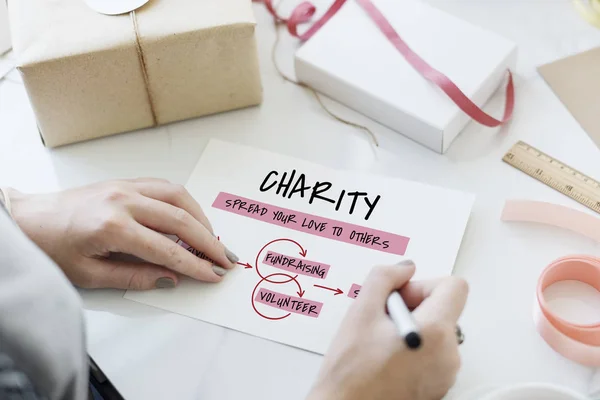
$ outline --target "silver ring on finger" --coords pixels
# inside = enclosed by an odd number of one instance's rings
[[[458,344],[460,345],[464,342],[465,338],[465,337],[460,326],[457,325],[455,329],[456,336]]]

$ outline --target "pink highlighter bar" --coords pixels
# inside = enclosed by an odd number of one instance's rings
[[[360,291],[361,287],[361,285],[355,284],[353,284],[348,292],[348,297],[355,299],[358,295]]]
[[[224,192],[220,192],[212,205],[212,207],[267,223],[337,241],[397,255],[404,255],[406,251],[410,238],[395,234],[348,223],[292,210],[256,201]]]
[[[330,269],[330,265],[307,260],[297,257],[283,255],[269,250],[265,256],[264,263],[279,269],[294,273],[313,277],[321,279],[325,279]]]
[[[275,308],[315,318],[319,317],[323,304],[323,303],[275,292],[262,288],[261,288],[255,297],[255,301]]]

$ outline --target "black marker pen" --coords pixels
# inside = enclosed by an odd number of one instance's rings
[[[413,349],[419,348],[421,344],[421,336],[418,328],[412,316],[412,314],[408,308],[400,295],[396,290],[389,295],[387,302],[387,307],[389,316],[394,322],[397,328],[398,332],[403,338],[408,348]]]

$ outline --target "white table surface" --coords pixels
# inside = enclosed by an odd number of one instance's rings
[[[269,59],[274,33],[270,17],[260,5],[255,5],[264,94],[262,106],[50,150],[42,146],[27,96],[15,70],[0,82],[0,184],[32,192],[55,190],[111,178],[157,176],[184,184],[208,141],[212,137],[256,146],[334,167],[410,179],[477,193],[477,198],[454,272],[470,282],[471,294],[461,322],[467,338],[461,349],[463,364],[458,380],[448,398],[455,399],[479,387],[535,381],[561,384],[586,393],[595,371],[570,362],[553,352],[537,335],[532,323],[531,310],[536,282],[542,268],[555,258],[570,253],[600,254],[600,247],[592,241],[564,231],[541,226],[502,223],[499,218],[505,198],[523,198],[549,201],[586,209],[501,162],[501,156],[518,140],[523,140],[592,175],[600,176],[600,152],[535,71],[537,65],[600,45],[600,32],[581,21],[568,0],[429,0],[453,14],[495,30],[519,43],[516,111],[513,123],[500,131],[470,124],[444,156],[433,152],[327,99],[326,103],[343,116],[370,126],[382,144],[375,150],[365,134],[331,119],[319,106],[311,94],[280,79]],[[122,298],[123,290],[81,291],[86,309],[89,351],[127,400],[180,399],[302,399],[308,391],[320,365],[320,356],[181,316],[154,309]],[[295,42],[285,34],[277,56],[286,71],[291,72]],[[487,107],[499,116],[503,96],[497,95]]]

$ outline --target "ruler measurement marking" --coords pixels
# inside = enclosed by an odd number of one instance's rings
[[[503,161],[533,178],[565,195],[596,212],[600,213],[600,183],[594,179],[531,146],[519,140],[503,158]]]

